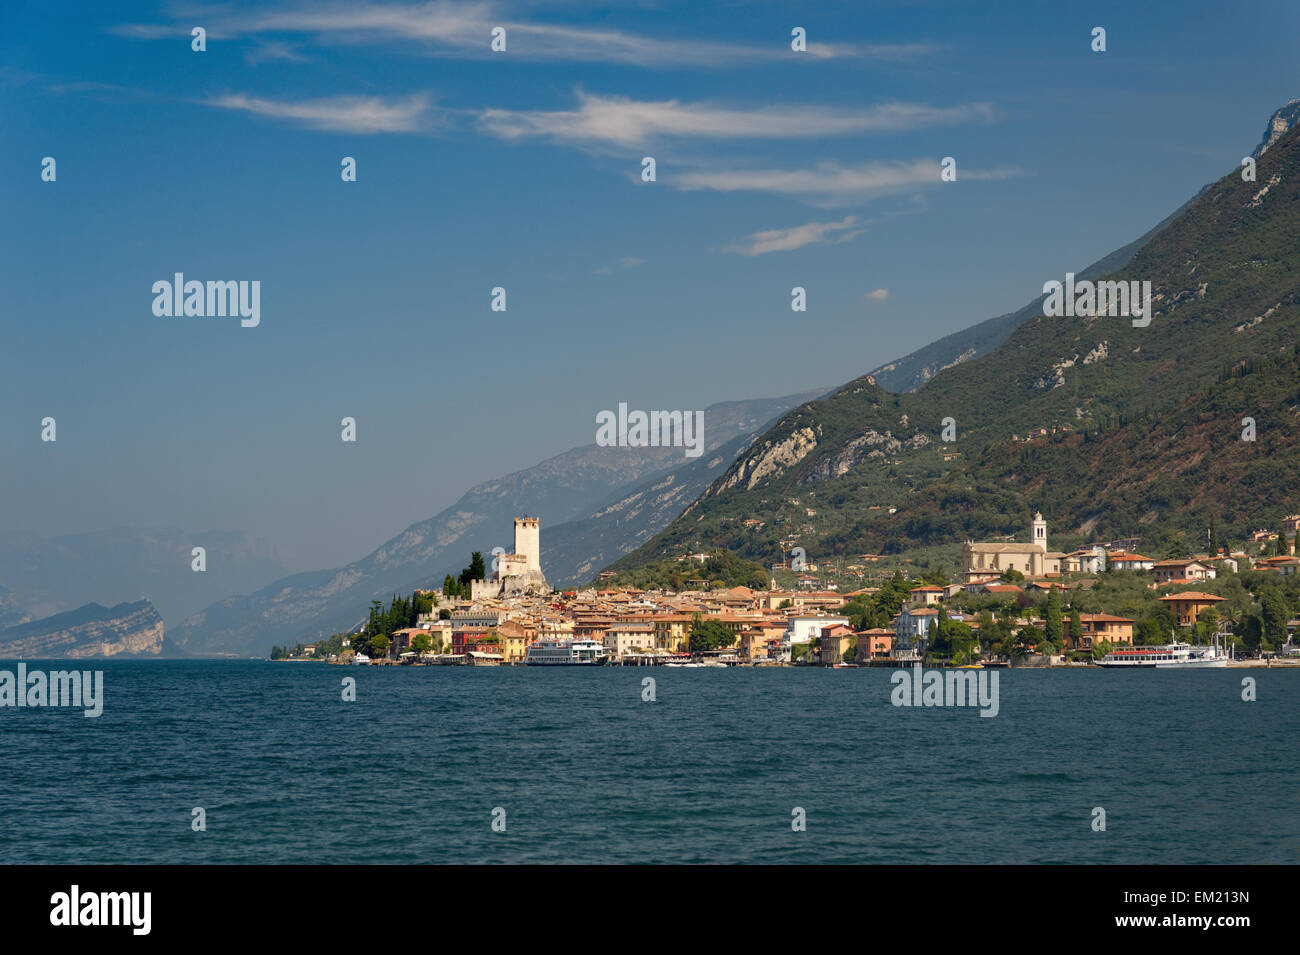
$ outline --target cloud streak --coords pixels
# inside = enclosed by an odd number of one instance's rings
[[[988,102],[939,107],[895,102],[864,109],[831,108],[814,106],[735,108],[702,103],[683,103],[677,100],[639,101],[620,96],[602,96],[578,92],[578,109],[565,111],[520,111],[488,108],[480,112],[479,127],[487,133],[510,141],[541,137],[569,145],[605,144],[626,147],[642,146],[663,138],[730,139],[793,139],[904,131],[936,126],[991,121],[994,109]]]
[[[789,251],[810,245],[831,242],[839,243],[850,241],[866,230],[860,227],[856,216],[848,216],[837,222],[811,222],[796,227],[761,231],[748,236],[744,240],[725,247],[724,251],[731,252],[751,257],[781,251]]]
[[[771,45],[751,45],[684,38],[649,37],[606,27],[586,27],[513,19],[497,3],[454,0],[436,0],[423,3],[304,4],[251,11],[232,10],[224,7],[199,7],[185,10],[185,23],[157,24],[124,24],[113,29],[115,33],[145,40],[187,34],[194,23],[202,23],[214,40],[265,34],[291,34],[309,36],[322,43],[374,44],[409,43],[432,55],[477,58],[495,55],[490,48],[492,27],[506,27],[508,54],[526,59],[614,63],[645,66],[683,66],[712,68],[789,58],[874,60],[896,62],[926,55],[937,49],[930,43],[852,45],[809,42],[807,54],[791,53],[787,40],[775,39]]]
[[[781,169],[716,169],[701,168],[684,170],[670,180],[676,188],[687,191],[750,192],[770,193],[826,205],[865,200],[941,184],[939,160],[933,159],[851,164],[828,161],[805,167]],[[1019,173],[1011,166],[986,170],[962,169],[961,179],[971,181],[1008,179]]]
[[[276,100],[242,94],[229,94],[210,98],[204,101],[208,105],[218,108],[245,112],[270,119],[285,120],[313,129],[363,134],[421,132],[432,126],[432,102],[428,93],[401,98],[388,98],[368,96],[339,96],[297,101]]]

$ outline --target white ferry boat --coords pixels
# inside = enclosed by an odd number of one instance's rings
[[[1212,646],[1198,646],[1185,643],[1173,643],[1161,646],[1126,647],[1114,650],[1096,662],[1098,666],[1117,669],[1154,668],[1186,669],[1197,668],[1223,668],[1227,666],[1228,658],[1221,651],[1217,642]]]
[[[608,659],[608,652],[602,643],[587,639],[575,639],[571,640],[539,640],[529,645],[526,652],[524,663],[530,666],[595,666],[605,664]]]

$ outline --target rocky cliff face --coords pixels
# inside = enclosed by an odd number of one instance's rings
[[[1300,99],[1295,99],[1275,111],[1270,118],[1260,143],[1252,154],[1257,159],[1300,121]]]
[[[148,600],[106,608],[98,604],[89,604],[76,610],[0,630],[0,658],[73,658],[131,656],[157,656],[163,650],[164,622]]]

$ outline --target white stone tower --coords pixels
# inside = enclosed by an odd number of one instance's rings
[[[525,571],[540,571],[539,519],[531,517],[516,517],[514,521],[514,554],[526,558]]]
[[[1037,512],[1035,515],[1031,525],[1031,543],[1040,547],[1045,551],[1047,550],[1047,526],[1046,522],[1043,518],[1041,512]]]

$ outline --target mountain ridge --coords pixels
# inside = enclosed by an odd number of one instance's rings
[[[820,389],[788,396],[718,403],[706,409],[705,451],[700,459],[684,461],[681,447],[600,447],[588,444],[556,455],[530,468],[474,486],[450,507],[410,526],[361,559],[343,567],[295,574],[275,581],[247,595],[232,595],[209,605],[169,632],[169,652],[187,655],[258,655],[275,643],[310,642],[361,623],[372,598],[387,601],[392,594],[439,585],[446,574],[459,572],[474,549],[488,555],[494,546],[511,547],[512,518],[525,513],[542,518],[542,568],[552,583],[578,579],[570,564],[592,561],[583,550],[596,540],[602,554],[631,548],[632,541],[620,546],[618,535],[592,517],[592,500],[606,508],[667,478],[676,471],[691,475],[689,500],[697,496],[726,461],[718,459],[718,449],[756,432],[784,411],[826,391]],[[675,515],[672,494],[634,519],[613,522],[636,540],[650,526],[656,531]]]
[[[616,570],[690,550],[725,547],[753,559],[776,560],[795,540],[810,556],[886,550],[1020,532],[1026,514],[1040,509],[1069,534],[1127,536],[1154,525],[1183,538],[1214,516],[1229,533],[1244,533],[1250,523],[1281,519],[1290,465],[1300,468],[1295,432],[1300,396],[1274,378],[1293,373],[1291,349],[1300,329],[1300,259],[1292,236],[1300,232],[1300,141],[1293,127],[1260,155],[1257,181],[1244,181],[1238,169],[1200,191],[1112,278],[1153,282],[1154,318],[1150,328],[1134,328],[1127,318],[1030,318],[991,353],[946,369],[919,391],[896,395],[865,374],[823,399],[795,409],[749,447],[679,519],[641,548],[611,566]],[[1161,488],[1145,476],[1139,452],[1149,438],[1162,455]],[[1238,440],[1246,416],[1270,424],[1255,443]],[[941,440],[946,418],[956,421],[957,441]],[[1103,469],[1091,455],[1103,447],[1109,456]],[[1197,482],[1215,490],[1209,497],[1198,492]],[[1036,427],[1048,433],[1026,442]],[[1172,453],[1181,433],[1188,444]]]
[[[0,658],[53,658],[152,657],[162,653],[164,641],[164,622],[150,601],[138,601],[107,607],[93,603],[65,612],[0,630]]]

